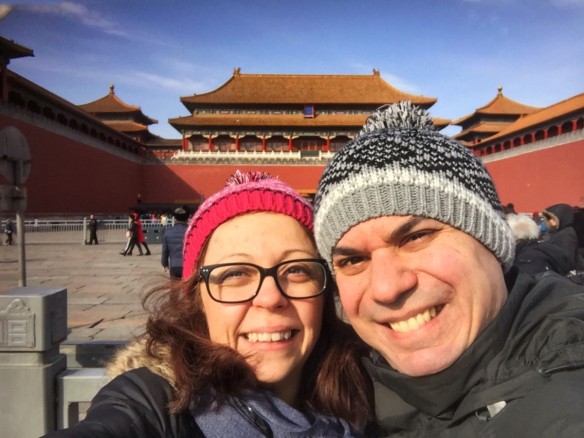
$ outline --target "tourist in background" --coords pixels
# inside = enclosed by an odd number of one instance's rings
[[[544,240],[559,247],[565,253],[570,265],[570,270],[576,269],[578,262],[578,237],[575,229],[573,226],[575,213],[575,209],[567,204],[563,203],[553,205],[546,208],[542,213],[548,229],[544,235]]]
[[[97,232],[98,226],[98,222],[94,215],[92,214],[91,214],[88,222],[89,238],[88,245],[96,244],[96,246],[99,242],[98,241]]]
[[[13,236],[15,233],[15,227],[13,221],[10,219],[6,219],[6,221],[4,225],[4,232],[6,236],[6,239],[5,244],[10,245],[14,244],[13,243]]]
[[[169,271],[170,278],[182,279],[183,263],[183,257],[182,255],[184,239],[187,227],[187,222],[189,215],[186,209],[181,207],[174,210],[175,224],[171,227],[165,228],[162,240],[162,248],[161,263],[164,269]]]
[[[508,214],[506,218],[515,239],[516,247],[514,264],[523,271],[533,275],[549,271],[553,271],[565,276],[571,271],[571,261],[565,252],[560,248],[552,243],[540,240],[540,226],[529,216],[525,214]]]
[[[126,231],[127,243],[123,251],[120,252],[121,255],[126,256],[131,256],[134,248],[138,243],[138,228],[135,215],[133,213],[128,216],[128,227]],[[140,255],[143,255],[141,247],[138,244],[138,248]]]
[[[137,242],[136,244],[138,248],[140,253],[139,255],[143,255],[141,246],[143,246],[146,251],[145,255],[147,256],[151,255],[146,239],[139,213],[135,212],[134,215],[137,228]]]

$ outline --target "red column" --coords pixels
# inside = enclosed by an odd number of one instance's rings
[[[185,134],[183,132],[182,145],[182,149],[183,151],[187,151],[188,149],[188,141]]]
[[[235,140],[235,147],[237,152],[241,151],[240,150],[239,136],[237,133]]]
[[[289,152],[292,151],[292,135],[290,135],[289,138],[288,146],[288,150]]]
[[[324,148],[324,152],[329,152],[330,150],[330,136],[327,136],[326,141],[326,143]]]
[[[214,147],[213,148],[212,137],[213,136],[209,135],[208,140],[208,147],[209,151],[213,151]]]
[[[262,145],[262,151],[265,152],[266,152],[267,148],[266,139],[264,134],[262,137],[262,142],[261,147]]]

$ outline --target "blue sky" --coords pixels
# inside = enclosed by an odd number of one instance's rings
[[[145,114],[159,121],[150,131],[166,138],[177,138],[181,135],[168,124],[167,119],[189,115],[179,97],[212,91],[227,81],[238,66],[243,73],[320,74],[371,74],[374,67],[380,70],[382,78],[400,90],[439,99],[430,111],[434,117],[456,119],[469,114],[495,97],[499,84],[507,97],[528,105],[547,106],[584,92],[584,0],[286,0],[120,0],[28,1],[12,2],[12,11],[0,21],[0,34],[34,50],[35,57],[12,60],[9,68],[75,104],[83,104],[105,96],[113,83],[117,96],[127,103],[140,106]],[[448,128],[445,133],[458,132],[459,128]]]

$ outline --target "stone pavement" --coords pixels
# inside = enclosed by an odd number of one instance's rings
[[[168,276],[160,265],[161,244],[149,244],[152,256],[138,256],[135,249],[132,256],[120,256],[119,251],[123,248],[121,243],[104,243],[98,245],[56,244],[30,244],[26,246],[26,287],[52,288],[63,287],[67,289],[68,311],[68,341],[76,342],[93,341],[127,341],[135,334],[140,334],[143,330],[147,314],[141,306],[141,299],[145,291],[154,286],[166,284]],[[0,293],[18,287],[18,264],[19,250],[17,246],[0,246]]]

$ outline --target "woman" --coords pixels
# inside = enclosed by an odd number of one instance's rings
[[[348,327],[336,317],[332,285],[323,260],[318,257],[312,234],[313,208],[285,183],[261,173],[242,174],[237,171],[224,189],[204,202],[193,217],[186,234],[183,256],[183,282],[174,282],[174,291],[160,295],[148,321],[146,336],[119,355],[112,369],[125,372],[102,389],[93,401],[85,420],[73,428],[49,436],[174,436],[356,436],[373,417],[371,384],[358,360],[363,347]]]
[[[143,229],[143,225],[139,215],[138,213],[134,213],[135,220],[137,227],[137,245],[140,251],[140,255],[142,255],[143,254],[141,250],[140,246],[143,246],[146,251],[145,255],[147,256],[151,255],[151,253],[148,246]]]

